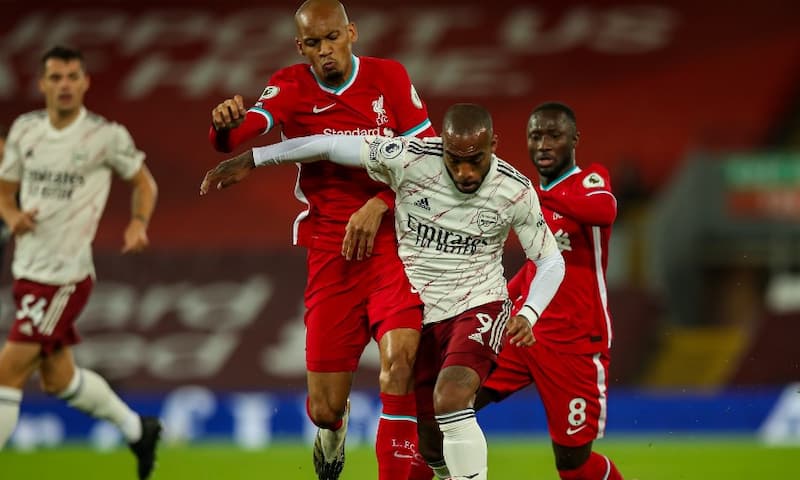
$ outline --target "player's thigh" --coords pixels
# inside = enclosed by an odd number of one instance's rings
[[[79,282],[63,285],[48,285],[21,279],[15,280],[12,288],[16,311],[15,319],[9,334],[9,340],[17,342],[38,343],[41,349],[41,354],[45,356],[65,346],[74,345],[81,340],[74,325],[87,302],[93,286],[92,278],[88,277]]]
[[[534,357],[531,366],[538,391],[546,413],[551,438],[556,444],[568,447],[576,447],[584,445],[604,435],[607,411],[607,398],[608,358],[602,354],[573,354],[561,353],[539,344],[533,351]]]
[[[398,329],[410,329],[419,331],[422,326],[423,313],[421,300],[410,284],[405,273],[403,264],[395,252],[372,256],[364,261],[365,273],[362,277],[360,287],[368,299],[367,306],[367,313],[373,337],[376,341],[380,342],[386,333]]]
[[[468,310],[445,322],[450,324],[450,329],[444,351],[443,369],[452,366],[461,366],[469,368],[475,371],[479,378],[479,383],[483,384],[495,366],[505,333],[505,327],[509,317],[511,303],[507,301],[498,301],[485,304]]]
[[[41,348],[38,343],[26,342],[19,342],[8,340],[0,350],[0,386],[6,386],[19,389],[22,389],[28,379],[38,366],[40,359]]]
[[[366,297],[358,288],[362,268],[354,262],[346,262],[339,253],[310,250],[308,264],[309,276],[305,294],[306,356],[307,370],[314,372],[326,373],[337,372],[352,372],[356,370],[360,356],[370,340],[370,332],[366,314]]]

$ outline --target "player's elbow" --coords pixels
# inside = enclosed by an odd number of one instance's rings
[[[211,144],[214,149],[222,153],[231,153],[233,150],[230,140],[230,131],[226,129],[218,130],[211,126],[209,132],[208,137]]]

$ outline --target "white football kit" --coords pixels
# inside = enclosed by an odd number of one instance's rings
[[[20,183],[20,208],[24,211],[37,209],[35,230],[17,237],[12,268],[14,278],[23,278],[44,284],[59,285],[73,283],[95,274],[92,256],[91,245],[110,190],[112,169],[125,179],[133,177],[141,168],[145,155],[136,148],[130,134],[124,126],[111,122],[82,108],[77,118],[68,127],[58,130],[52,127],[46,111],[36,111],[21,115],[13,123],[6,143],[4,159],[0,168],[0,179]]]
[[[443,162],[443,146],[441,138],[312,136],[293,139],[278,144],[253,149],[255,165],[326,160],[346,165],[363,166],[372,178],[387,184],[396,192],[395,219],[400,256],[411,284],[418,291],[425,306],[424,323],[439,322],[481,305],[507,299],[506,281],[503,274],[502,253],[510,228],[514,228],[528,257],[542,267],[535,278],[525,305],[537,313],[519,311],[533,323],[556,292],[564,273],[564,265],[555,240],[544,220],[537,197],[529,179],[494,155],[490,169],[478,191],[468,194],[458,191]]]

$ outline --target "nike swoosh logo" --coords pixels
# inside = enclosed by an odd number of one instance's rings
[[[320,108],[315,105],[313,106],[312,110],[315,114],[323,112],[330,109],[336,105],[335,101],[334,103],[321,108]]]
[[[403,454],[399,452],[395,451],[393,455],[397,458],[404,459],[413,459],[415,458],[414,455],[407,454]]]
[[[574,428],[568,428],[566,431],[567,435],[573,435],[578,432],[585,428],[588,425],[582,425],[582,426],[572,429]]]

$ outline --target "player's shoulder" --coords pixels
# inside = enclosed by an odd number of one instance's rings
[[[48,118],[46,109],[41,109],[24,113],[20,115],[12,122],[11,131],[12,132],[21,128],[27,128],[38,123],[44,123]]]
[[[418,155],[430,155],[439,157],[443,156],[443,143],[441,137],[424,137],[424,138],[404,136],[401,140],[405,141],[407,152]]]
[[[275,86],[284,86],[296,84],[305,80],[312,80],[313,78],[308,64],[304,63],[300,63],[284,67],[277,71],[269,78],[268,85]]]
[[[583,188],[591,190],[597,189],[610,190],[610,175],[608,169],[603,165],[597,163],[593,163],[583,168],[580,173],[576,176]]]
[[[499,157],[495,156],[496,165],[498,176],[512,180],[516,184],[526,189],[532,187],[532,183],[530,179],[518,170],[512,165]]]
[[[385,77],[389,79],[394,79],[400,76],[409,76],[403,64],[396,60],[385,58],[362,56],[358,57],[360,64],[360,69],[368,75],[374,77]]]
[[[93,126],[104,127],[119,125],[114,122],[109,121],[106,117],[92,111],[87,110],[86,118],[86,122]]]

